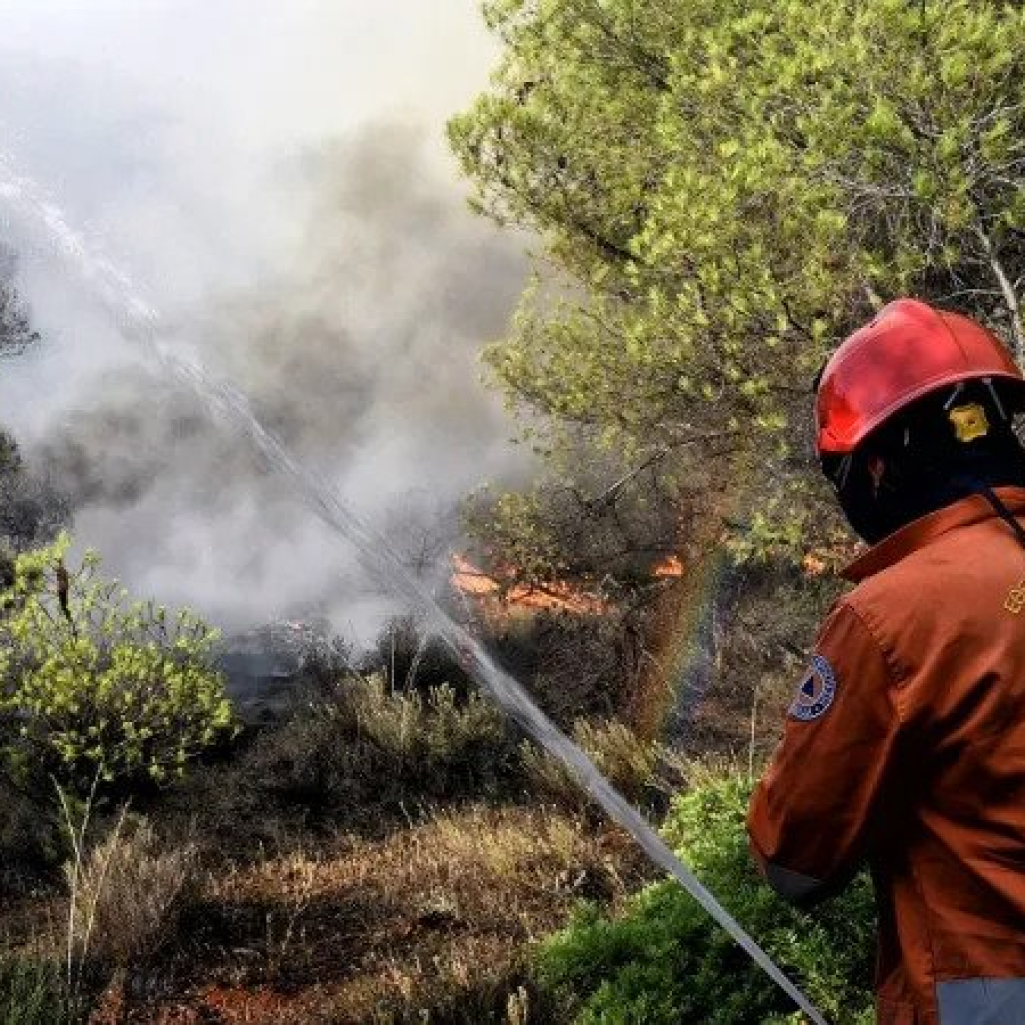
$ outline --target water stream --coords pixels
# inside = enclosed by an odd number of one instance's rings
[[[125,333],[140,344],[161,367],[188,385],[212,415],[244,433],[276,472],[290,484],[307,508],[327,524],[337,538],[354,547],[363,566],[383,585],[404,597],[420,611],[429,631],[441,639],[509,717],[550,754],[564,764],[611,818],[630,833],[654,863],[678,881],[816,1025],[827,1025],[821,1014],[672,851],[646,819],[601,774],[585,752],[559,730],[512,677],[497,665],[477,639],[447,614],[422,582],[410,572],[374,529],[352,513],[330,485],[311,474],[255,416],[246,397],[229,383],[210,376],[195,358],[175,351],[161,335],[159,315],[137,292],[127,274],[106,258],[92,252],[83,237],[71,227],[61,209],[49,201],[33,181],[17,174],[7,161],[0,158],[0,200],[31,227],[44,229],[46,245],[62,255],[98,297]]]

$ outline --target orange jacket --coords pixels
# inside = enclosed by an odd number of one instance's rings
[[[748,827],[754,851],[771,885],[795,902],[812,900],[842,886],[859,864],[868,861],[875,884],[879,917],[877,996],[879,1022],[903,1025],[974,1025],[979,1022],[1025,1023],[1025,551],[984,497],[973,495],[912,523],[871,549],[844,573],[859,585],[833,607],[820,633],[811,667],[793,702],[781,743],[751,802]],[[1019,523],[1025,514],[1025,488],[996,489]]]

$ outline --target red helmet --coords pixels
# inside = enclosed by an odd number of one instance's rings
[[[868,324],[846,339],[830,358],[821,376],[816,401],[816,444],[819,455],[851,453],[874,428],[917,399],[944,386],[975,379],[1011,382],[1025,401],[1025,379],[999,340],[976,322],[960,314],[936,310],[924,302],[904,298],[889,304]]]

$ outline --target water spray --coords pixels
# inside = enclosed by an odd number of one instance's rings
[[[0,200],[45,229],[49,245],[65,257],[93,290],[126,335],[143,345],[169,373],[186,383],[216,420],[243,433],[276,472],[292,485],[308,507],[342,540],[354,546],[361,564],[378,580],[423,610],[430,633],[441,639],[503,711],[550,755],[566,766],[612,820],[628,831],[654,863],[675,878],[815,1025],[828,1025],[819,1011],[675,854],[645,818],[608,782],[585,752],[559,730],[533,702],[517,681],[499,667],[480,642],[446,613],[422,582],[407,568],[376,531],[354,514],[328,484],[318,479],[289,452],[280,440],[258,422],[246,397],[229,383],[212,378],[197,360],[174,351],[160,336],[160,316],[136,291],[128,275],[109,260],[92,252],[83,237],[70,226],[62,210],[45,197],[34,182],[19,175],[0,157]]]

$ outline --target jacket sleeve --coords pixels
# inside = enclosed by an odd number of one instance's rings
[[[752,799],[747,823],[752,849],[766,879],[780,895],[796,904],[809,904],[828,896],[844,885],[884,828],[886,792],[896,758],[901,727],[897,691],[884,655],[866,626],[846,603],[836,606],[820,633],[810,667],[799,685],[787,717],[784,735]]]

